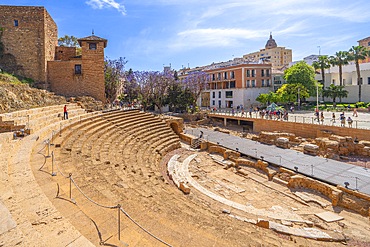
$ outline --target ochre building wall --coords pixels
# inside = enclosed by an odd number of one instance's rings
[[[7,70],[33,79],[40,82],[45,82],[47,77],[46,72],[47,60],[54,60],[55,48],[57,44],[57,26],[44,7],[3,6],[0,6],[0,26],[4,28],[1,40],[5,47],[3,59],[0,64]],[[18,21],[18,26],[15,25],[15,20]]]

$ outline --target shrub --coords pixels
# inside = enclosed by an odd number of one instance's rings
[[[359,107],[366,107],[366,106],[365,102],[358,102],[355,104]]]

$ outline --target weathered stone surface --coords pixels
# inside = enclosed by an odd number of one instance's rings
[[[317,155],[317,154],[319,150],[319,146],[318,146],[314,144],[305,144],[304,147],[304,153],[307,154],[313,155]]]
[[[288,149],[290,145],[289,144],[289,139],[284,137],[280,137],[276,139],[275,145],[278,147],[279,147],[283,148]]]

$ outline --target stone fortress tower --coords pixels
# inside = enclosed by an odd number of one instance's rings
[[[60,94],[67,96],[79,96],[88,95],[104,102],[105,98],[104,69],[104,49],[107,45],[107,40],[94,35],[87,37],[78,40],[82,50],[82,56],[76,56],[76,47],[58,47],[58,34],[57,25],[44,7],[22,6],[8,6],[0,5],[0,68],[15,74],[30,78],[39,83],[43,84],[54,92]]]
[[[55,50],[57,44],[58,36],[56,24],[44,7],[5,6],[0,5],[0,20],[1,36],[0,41],[4,47],[0,55],[0,68],[10,72],[31,78],[36,81],[45,83],[47,79],[46,70],[47,72],[47,61],[54,60]]]

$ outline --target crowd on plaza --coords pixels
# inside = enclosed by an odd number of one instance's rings
[[[294,106],[289,107],[289,111],[283,108],[275,109],[261,109],[258,107],[250,107],[246,109],[241,105],[236,107],[236,109],[232,108],[230,111],[225,110],[221,110],[214,107],[210,109],[213,112],[226,113],[235,116],[254,118],[260,118],[264,119],[273,120],[289,121],[289,114],[294,113]],[[352,116],[346,116],[344,111],[339,114],[338,119],[335,112],[332,112],[331,117],[329,120],[331,125],[335,125],[338,121],[341,127],[345,127],[346,125],[351,128],[354,121],[352,117],[358,117],[357,108],[354,108]],[[320,124],[324,124],[325,119],[324,112],[316,109],[314,113],[314,122]],[[350,108],[347,109],[350,110]]]

